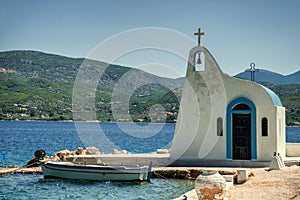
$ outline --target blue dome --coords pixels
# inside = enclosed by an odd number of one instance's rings
[[[279,99],[278,95],[276,95],[273,91],[266,87],[262,85],[261,85],[269,95],[273,101],[273,102],[275,106],[282,106],[282,104],[280,98]]]

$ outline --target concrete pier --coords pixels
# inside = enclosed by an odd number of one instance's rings
[[[160,178],[164,177],[167,178],[188,178],[186,179],[194,178],[201,173],[201,170],[205,170],[207,169],[221,171],[235,171],[235,169],[248,168],[254,168],[269,167],[271,162],[269,161],[264,162],[258,161],[257,162],[253,161],[249,162],[245,161],[225,160],[191,160],[193,159],[176,161],[170,159],[170,154],[160,154],[154,153],[152,154],[110,154],[88,155],[80,155],[64,157],[66,161],[75,162],[88,163],[92,163],[96,160],[100,160],[103,164],[112,165],[139,166],[148,165],[152,160],[153,170],[153,177]],[[41,173],[40,167],[34,167],[28,168],[16,167],[14,168],[0,168],[0,175],[6,174],[21,173],[27,174],[37,173]],[[284,160],[285,165],[288,166],[295,165],[300,166],[300,157],[285,157]],[[163,177],[159,177],[160,174]]]
[[[112,165],[124,165],[133,166],[140,165],[138,166],[148,165],[151,160],[154,167],[162,167],[166,166],[173,167],[244,167],[249,168],[264,167],[268,167],[272,161],[235,160],[216,160],[194,159],[185,159],[173,160],[170,158],[170,154],[162,154],[152,153],[154,154],[148,153],[150,154],[110,154],[88,155],[81,155],[69,156],[64,159],[68,160],[66,161],[88,163],[93,161],[91,160],[100,160],[102,163]]]
[[[171,161],[169,158],[170,154],[100,154],[98,155],[81,155],[69,156],[65,158],[66,161],[75,162],[87,163],[94,162],[94,160],[98,160],[105,164],[110,165],[116,165],[135,166],[140,166],[149,165],[150,161],[152,161],[152,165],[157,167],[164,166],[168,166]]]

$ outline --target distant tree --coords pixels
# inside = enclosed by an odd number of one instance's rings
[[[36,115],[36,110],[35,112],[32,108],[32,110],[30,110],[30,117],[35,117]]]
[[[150,120],[148,116],[145,116],[143,119],[144,122],[150,122]]]
[[[54,112],[52,111],[49,112],[49,116],[50,118],[54,117]]]

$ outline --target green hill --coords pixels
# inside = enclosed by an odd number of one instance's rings
[[[171,79],[158,77],[140,70],[114,65],[108,65],[105,63],[97,61],[86,61],[82,58],[70,58],[62,56],[33,51],[9,51],[0,53],[0,119],[23,120],[72,120],[72,98],[74,82],[78,71],[82,64],[96,66],[101,69],[107,66],[98,84],[95,99],[97,119],[102,121],[121,120],[125,121],[128,119],[113,119],[111,108],[111,95],[119,79],[126,73],[133,69],[135,75],[124,83],[127,87],[122,92],[129,92],[131,87],[135,85],[142,85],[133,94],[130,101],[130,113],[133,120],[145,121],[149,121],[148,112],[149,108],[154,105],[162,99],[166,111],[170,113],[167,117],[167,122],[173,122],[178,109],[179,101],[170,104],[165,98],[174,98],[168,93],[174,94],[170,91],[182,85],[178,81]],[[145,81],[153,84],[143,85]]]
[[[264,83],[264,85],[268,87],[274,91],[280,98],[284,107],[286,107],[286,121],[287,125],[300,125],[300,84],[279,85],[276,85],[268,83]]]
[[[129,114],[134,121],[155,122],[162,121],[160,111],[153,106],[159,104],[163,106],[165,115],[167,122],[176,122],[184,78],[172,79],[159,77],[137,69],[115,65],[109,65],[99,61],[85,60],[82,58],[73,58],[33,51],[8,51],[0,53],[0,119],[7,120],[73,120],[72,105],[72,98],[74,82],[79,69],[81,65],[93,66],[97,66],[99,70],[104,70],[95,92],[95,110],[98,120],[103,121],[125,121],[130,120],[124,115],[115,120],[111,109],[111,105],[118,102],[112,102],[112,95],[120,78],[132,71],[134,76],[127,76],[128,78],[122,81],[124,87],[118,92],[122,94],[132,94],[129,103]],[[300,84],[281,85],[277,85],[269,83],[261,83],[278,94],[286,108],[287,124],[291,126],[300,122]],[[136,91],[130,91],[133,87]],[[151,110],[151,116],[148,115]]]

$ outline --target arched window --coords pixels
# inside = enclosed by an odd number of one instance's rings
[[[217,120],[217,136],[223,136],[223,121],[221,117],[220,116]]]
[[[268,120],[265,116],[264,118],[262,118],[261,122],[261,126],[262,136],[267,137],[268,135]]]

